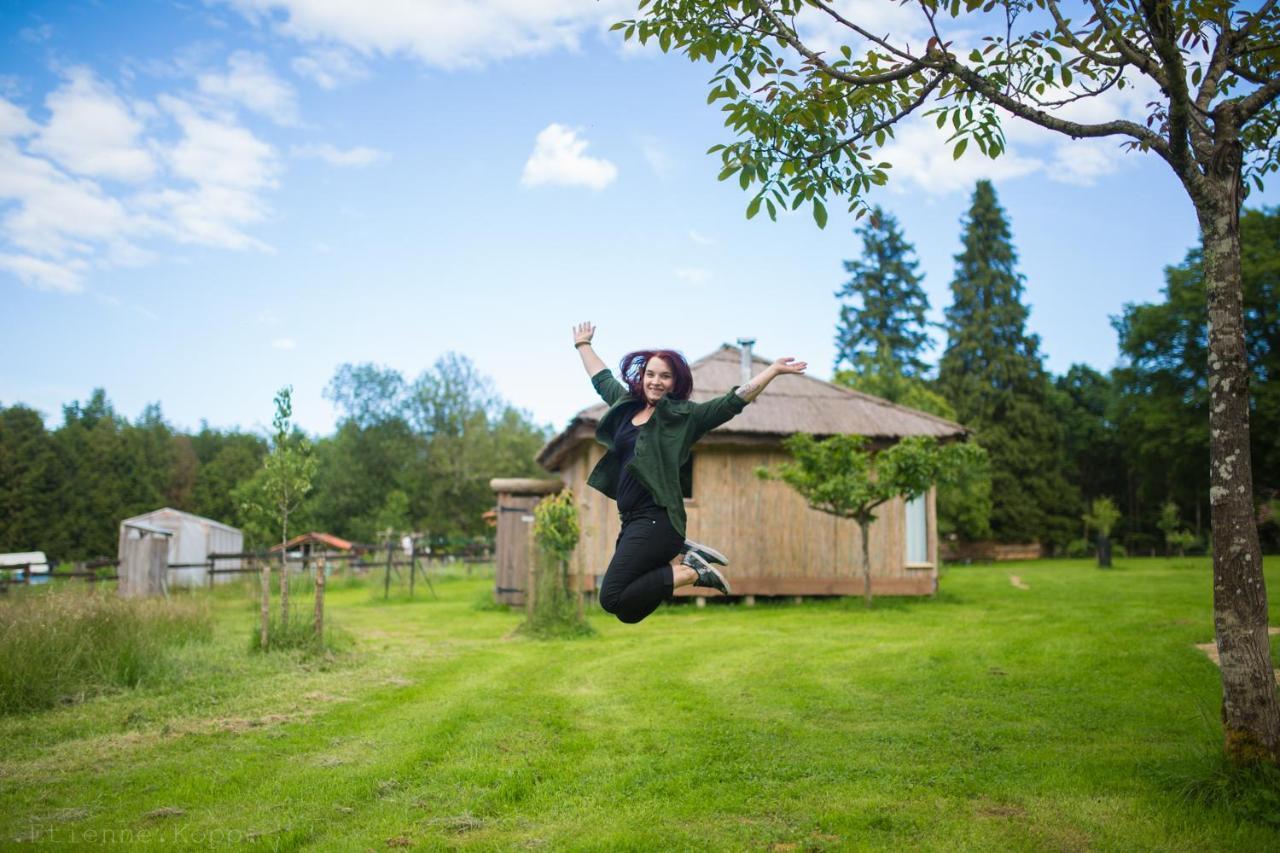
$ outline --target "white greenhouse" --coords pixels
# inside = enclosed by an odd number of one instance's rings
[[[124,558],[126,539],[139,537],[156,528],[170,533],[168,548],[168,562],[171,567],[168,574],[168,584],[175,586],[208,585],[207,562],[209,554],[240,553],[243,549],[243,534],[240,530],[210,519],[166,507],[122,521],[120,525],[119,544],[120,559]],[[218,560],[217,569],[241,568],[240,559]],[[236,576],[232,573],[213,575],[217,582],[225,582]]]

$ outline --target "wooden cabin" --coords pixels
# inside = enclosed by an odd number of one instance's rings
[[[693,447],[692,490],[686,499],[688,537],[724,551],[732,563],[725,571],[735,595],[766,596],[858,595],[862,593],[860,532],[857,523],[810,509],[801,497],[783,482],[759,480],[754,470],[788,460],[780,442],[793,433],[865,435],[882,447],[910,435],[928,435],[944,441],[964,437],[965,428],[948,420],[808,376],[785,375],[777,379],[737,417],[706,435]],[[587,589],[595,590],[610,560],[620,524],[615,502],[586,485],[587,476],[605,452],[593,434],[607,407],[602,402],[583,410],[541,450],[536,460],[572,489],[580,511],[582,534],[570,571],[584,574]],[[935,490],[911,503],[895,500],[882,506],[869,534],[874,595],[932,595],[937,589],[939,567]],[[771,363],[746,349],[726,345],[692,364],[695,402],[722,395]],[[684,586],[677,595],[716,596],[717,591]]]

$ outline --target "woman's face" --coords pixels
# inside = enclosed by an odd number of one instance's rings
[[[649,405],[655,405],[662,397],[673,389],[675,382],[675,378],[670,366],[661,358],[656,356],[649,359],[645,367],[642,384],[646,401]]]

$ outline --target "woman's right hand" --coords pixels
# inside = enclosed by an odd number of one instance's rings
[[[595,327],[589,322],[584,322],[574,326],[573,329],[575,346],[583,343],[587,344],[591,344],[595,331]]]

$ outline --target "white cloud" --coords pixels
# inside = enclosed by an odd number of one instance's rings
[[[275,149],[238,123],[234,114],[216,114],[174,95],[160,94],[156,103],[124,99],[85,68],[67,71],[65,82],[47,97],[48,118],[41,123],[9,100],[0,100],[0,268],[31,287],[75,293],[96,268],[146,265],[158,256],[152,241],[190,243],[233,249],[269,249],[247,229],[269,216],[264,194],[277,185],[278,159]],[[109,189],[106,178],[125,185]]]
[[[295,157],[312,158],[319,159],[333,166],[344,167],[360,167],[369,165],[382,159],[388,155],[378,150],[363,146],[358,146],[347,149],[340,149],[328,144],[311,144],[292,148],[291,152]]]
[[[652,136],[641,138],[641,150],[644,158],[656,176],[660,178],[666,178],[671,172],[676,163],[661,140]]]
[[[273,339],[272,346],[276,349],[286,351],[296,349],[296,342],[293,338],[285,337]]]
[[[537,135],[533,152],[525,165],[520,184],[529,187],[548,185],[581,186],[600,191],[614,181],[617,175],[617,169],[610,161],[586,156],[587,141],[578,137],[576,130],[553,122]]]
[[[6,209],[0,221],[5,242],[27,253],[56,258],[89,251],[91,242],[109,242],[122,239],[139,230],[141,223],[132,218],[120,202],[108,196],[91,180],[69,176],[48,161],[24,154],[10,141],[0,144],[0,198],[15,203]]]
[[[691,229],[688,233],[689,238],[695,243],[701,245],[711,245],[715,243],[714,239],[695,230]]]
[[[679,279],[691,285],[697,286],[705,283],[711,279],[711,271],[702,268],[682,267],[674,270],[674,275]]]
[[[32,152],[50,157],[68,170],[86,176],[132,182],[144,181],[155,173],[153,155],[138,141],[145,128],[127,104],[86,68],[73,68],[68,73],[66,82],[47,97],[45,102],[50,114],[49,120],[31,144]]]
[[[46,23],[38,26],[24,28],[19,31],[20,38],[30,43],[37,44],[47,41],[53,36],[54,32],[53,27]]]
[[[361,54],[410,55],[429,65],[444,68],[475,67],[503,59],[578,48],[584,35],[606,29],[608,25],[635,12],[629,0],[470,0],[461,3],[444,0],[380,0],[376,3],[348,3],[331,0],[225,0],[252,21],[268,24],[301,41],[342,45]]]
[[[237,103],[282,125],[296,125],[298,120],[295,92],[289,84],[277,77],[264,56],[244,51],[238,51],[230,56],[226,73],[206,72],[197,78],[197,86],[204,94],[233,103]]]
[[[365,78],[368,73],[363,64],[353,52],[347,49],[330,47],[313,49],[304,55],[295,58],[291,63],[291,67],[298,75],[311,80],[325,90],[332,90],[345,83]]]
[[[903,4],[881,0],[839,0],[828,5],[841,16],[876,36],[892,35],[892,43],[899,45],[909,43],[915,48],[923,48],[930,34],[927,20],[915,4]],[[835,53],[841,45],[849,45],[856,56],[873,46],[828,14],[816,8],[804,7],[797,19],[797,32],[806,45],[815,51],[825,53]]]
[[[979,179],[1008,180],[1030,175],[1044,167],[1044,160],[1021,154],[1015,147],[1011,147],[994,160],[985,156],[974,147],[958,160],[953,159],[954,143],[946,142],[950,132],[937,129],[933,120],[923,117],[910,120],[896,127],[896,136],[874,155],[875,161],[891,163],[888,187],[895,192],[905,192],[915,188],[937,196],[970,188]]]
[[[31,135],[38,129],[38,125],[30,119],[23,110],[6,99],[0,98],[0,138],[6,139]]]
[[[232,249],[255,248],[266,251],[266,245],[246,233],[244,227],[265,220],[268,212],[260,192],[275,187],[278,167],[275,149],[229,118],[205,115],[183,100],[166,95],[159,98],[162,108],[176,121],[183,133],[181,140],[164,152],[171,174],[185,184],[164,188],[141,197],[139,201],[146,210],[164,215],[170,236],[180,241]]]
[[[86,264],[82,261],[73,261],[66,263],[59,263],[27,255],[0,254],[0,268],[9,271],[26,284],[37,289],[67,292],[80,292],[83,288],[82,277]]]

